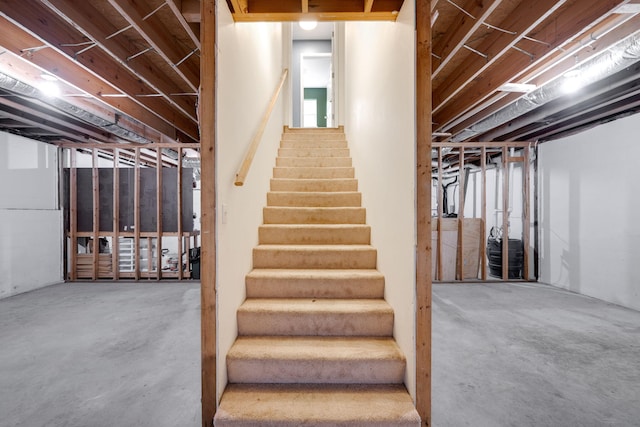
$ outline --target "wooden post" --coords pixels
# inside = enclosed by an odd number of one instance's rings
[[[119,221],[120,204],[119,191],[120,184],[119,175],[119,163],[120,159],[119,154],[119,149],[113,149],[113,228],[112,255],[112,272],[114,281],[118,281],[120,272],[119,267],[119,230],[120,226]]]
[[[70,152],[70,172],[69,176],[70,182],[69,186],[70,204],[69,210],[70,232],[70,247],[69,251],[70,255],[70,267],[69,278],[72,282],[77,280],[77,255],[78,251],[77,234],[77,178],[76,149],[71,147]]]
[[[432,266],[431,229],[431,148],[432,143],[431,80],[431,0],[416,0],[416,127],[417,131],[416,152],[416,216],[417,224],[416,271],[416,407],[421,419],[421,426],[429,426],[431,422],[431,287],[432,283],[431,270]]]
[[[510,163],[508,160],[508,151],[506,146],[502,146],[503,185],[502,192],[503,211],[502,234],[502,278],[504,282],[509,279],[508,271],[509,269],[509,259],[508,246],[509,234],[508,217],[509,199],[508,195],[509,189],[509,167]]]
[[[529,281],[529,254],[530,232],[530,176],[529,153],[529,149],[528,147],[523,150],[523,197],[524,201],[523,206],[523,270],[523,279]]]
[[[92,151],[92,187],[93,205],[92,203],[93,211],[93,229],[92,252],[92,280],[96,280],[99,276],[99,197],[98,152],[95,148]]]
[[[444,206],[443,205],[444,201],[443,188],[443,176],[442,147],[437,147],[438,159],[438,206],[437,229],[436,268],[437,276],[437,280],[442,281],[443,277],[442,268],[443,270],[442,247],[442,222]]]
[[[217,406],[216,371],[216,267],[216,223],[215,182],[216,172],[215,168],[216,90],[216,0],[201,0],[201,21],[200,25],[201,53],[201,60],[199,108],[199,118],[201,141],[201,229],[202,233],[201,248],[201,343],[202,395],[202,427],[211,427]]]
[[[162,148],[156,148],[156,155],[157,160],[156,169],[156,187],[157,191],[156,198],[156,213],[157,217],[156,228],[156,276],[157,280],[161,280],[162,240],[163,204],[163,198],[162,153]],[[151,260],[153,255],[152,246],[152,239],[149,239],[149,259]],[[153,263],[151,263],[149,270],[151,272]]]
[[[134,277],[136,281],[140,278],[140,197],[141,191],[140,186],[141,182],[140,177],[140,149],[135,147],[134,168],[134,267],[135,265],[134,273]]]
[[[458,280],[463,281],[464,279],[464,249],[463,251],[464,243],[464,216],[465,194],[465,173],[464,169],[465,161],[464,147],[461,145],[459,148],[459,173],[458,198],[459,196],[458,205],[458,237],[457,260],[456,266],[458,271]]]
[[[480,258],[481,262],[481,279],[486,282],[487,278],[487,269],[486,246],[486,170],[486,147],[482,145],[481,150],[481,215],[482,220],[480,237],[481,241],[481,254]]]
[[[183,240],[182,207],[182,201],[183,197],[182,190],[182,160],[183,150],[178,147],[177,181],[176,183],[177,187],[177,227],[178,239],[177,243],[178,263],[178,267],[177,272],[179,281],[183,279],[182,255],[183,247]],[[189,254],[187,252],[186,257],[188,258]]]

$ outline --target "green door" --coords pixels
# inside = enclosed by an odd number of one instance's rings
[[[304,88],[304,101],[315,100],[317,105],[316,114],[316,127],[327,127],[327,88]]]

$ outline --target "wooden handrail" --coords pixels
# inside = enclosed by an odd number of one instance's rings
[[[237,172],[234,184],[239,187],[243,185],[252,162],[271,114],[288,74],[288,69],[284,69],[280,81],[264,115],[257,131],[245,155],[243,162]]]

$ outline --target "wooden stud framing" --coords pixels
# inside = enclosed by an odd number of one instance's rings
[[[523,183],[524,181],[523,190],[523,244],[523,280],[529,280],[529,254],[530,232],[530,179],[529,156],[529,146],[524,150],[523,159]]]
[[[92,280],[95,280],[99,278],[99,220],[100,215],[99,206],[99,186],[98,163],[98,154],[96,149],[92,149],[92,186],[93,208],[93,228],[92,251]]]
[[[457,265],[456,263],[458,280],[464,280],[464,264],[463,260],[464,256],[464,213],[465,191],[465,172],[464,168],[465,164],[464,146],[459,146],[459,176],[458,195],[459,199],[458,204],[458,237],[457,260]]]
[[[504,239],[502,245],[502,251],[508,250],[509,219],[508,215],[509,203],[509,187],[514,184],[509,182],[509,168],[514,163],[523,163],[523,192],[524,196],[523,217],[523,227],[528,230],[530,226],[530,169],[528,161],[529,142],[466,142],[462,143],[442,142],[432,142],[432,148],[436,149],[438,160],[438,185],[442,187],[443,175],[443,149],[447,148],[460,151],[456,154],[461,170],[464,171],[464,163],[471,157],[480,161],[481,183],[481,220],[483,225],[480,229],[480,277],[483,282],[487,280],[486,226],[487,222],[487,156],[490,152],[501,155],[502,159],[501,169],[505,177],[502,184],[502,193],[505,198],[498,202],[502,205],[503,218],[502,225]],[[456,256],[456,275],[458,280],[464,280],[464,268],[460,268],[464,244],[464,175],[461,171],[458,200],[458,232]],[[445,279],[442,273],[444,263],[442,238],[442,234],[446,226],[443,218],[443,209],[438,208],[438,217],[436,247],[433,254],[436,258],[436,279],[441,281]],[[530,235],[526,233],[523,237],[524,250],[523,279],[528,280],[529,245]],[[508,281],[508,257],[505,256],[501,274],[501,280]],[[442,188],[438,188],[438,206],[443,206]],[[523,155],[517,155],[511,156],[510,150],[522,151]]]
[[[157,161],[156,172],[156,210],[157,214],[156,231],[156,276],[157,280],[160,280],[162,276],[162,270],[161,266],[162,258],[162,235],[163,213],[163,190],[162,149],[158,148],[156,150]],[[152,246],[152,239],[149,243],[149,258],[151,261],[153,255]],[[151,262],[150,273],[152,270],[152,264]]]
[[[438,280],[443,280],[443,276],[442,271],[443,267],[442,250],[442,222],[444,208],[443,203],[444,203],[443,184],[443,173],[442,152],[442,148],[437,148],[438,160],[438,207],[437,230],[437,241],[436,260],[437,264],[436,268]]]
[[[136,147],[135,152],[134,181],[134,267],[134,279],[139,281],[140,275],[140,212],[139,203],[141,191],[140,186],[141,181],[140,178],[140,170],[139,166],[140,160],[140,149]]]
[[[486,206],[487,202],[486,191],[486,147],[482,146],[481,149],[481,213],[482,223],[480,236],[481,242],[480,251],[481,279],[486,282],[487,279],[487,274],[486,241]]]
[[[503,184],[502,189],[503,195],[502,200],[503,204],[502,227],[502,280],[508,280],[509,258],[508,246],[509,236],[509,221],[508,217],[509,199],[509,162],[507,158],[509,154],[505,145],[502,149]]]
[[[113,280],[117,281],[120,277],[119,258],[119,231],[120,225],[119,221],[120,203],[119,191],[120,187],[119,164],[119,149],[113,149],[113,223],[112,252]]]
[[[431,303],[432,281],[431,272],[432,268],[431,225],[431,158],[432,142],[431,131],[432,124],[431,101],[431,0],[416,0],[416,127],[417,131],[416,152],[416,201],[417,240],[416,245],[416,407],[421,419],[421,426],[429,426],[431,422]]]
[[[202,427],[208,427],[212,425],[217,406],[216,371],[217,366],[216,347],[216,229],[215,177],[216,173],[215,165],[216,91],[216,0],[201,0],[201,61],[199,106],[200,110],[201,162],[201,229],[202,233],[201,250],[201,319],[202,419]]]
[[[73,147],[70,151],[70,201],[69,215],[70,231],[70,246],[69,251],[71,258],[69,277],[71,281],[77,280],[77,254],[78,250],[77,237],[77,176],[76,151]]]
[[[182,148],[178,148],[177,180],[176,184],[177,186],[177,225],[178,239],[177,243],[178,263],[178,271],[177,269],[178,280],[183,280],[183,268],[182,259],[183,243],[182,210],[182,201],[183,197],[182,192],[182,160],[183,152]],[[187,252],[187,261],[189,256]]]

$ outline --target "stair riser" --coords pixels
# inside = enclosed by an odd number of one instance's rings
[[[236,359],[227,358],[229,383],[265,383],[278,384],[293,383],[316,384],[322,383],[337,384],[401,384],[404,379],[405,364],[403,360],[360,360],[338,361],[308,360]]]
[[[301,157],[276,157],[276,167],[301,167],[305,168],[314,167],[322,168],[327,167],[352,167],[352,159],[349,157],[313,157],[309,158]]]
[[[302,224],[300,227],[280,226],[261,226],[259,229],[259,240],[260,244],[355,244],[369,245],[370,241],[370,227],[366,226],[342,227],[337,228],[325,227],[304,227]]]
[[[361,206],[361,194],[356,192],[337,193],[337,192],[314,193],[296,192],[269,192],[267,195],[267,206],[274,206],[301,207],[357,207]]]
[[[364,224],[366,219],[366,212],[364,208],[297,208],[275,207],[265,207],[263,210],[263,220],[265,224]]]
[[[280,148],[278,151],[278,156],[281,157],[350,157],[349,149],[329,148]]]
[[[338,192],[357,191],[358,187],[358,183],[356,179],[344,179],[322,180],[296,180],[272,179],[270,185],[271,191],[302,192],[329,192],[334,191]]]
[[[353,167],[281,167],[275,167],[273,173],[274,178],[306,179],[320,179],[343,178],[355,178],[355,173]]]
[[[293,250],[283,249],[264,249],[259,247],[254,249],[253,254],[253,267],[265,269],[278,269],[282,268],[291,269],[376,269],[377,254],[375,248],[344,251],[342,250],[313,250],[297,249]]]
[[[306,149],[313,148],[337,148],[344,149],[348,148],[347,140],[330,140],[304,139],[297,139],[295,140],[282,140],[280,144],[280,148],[302,148]]]
[[[392,335],[393,329],[393,311],[356,312],[352,313],[300,312],[281,312],[249,311],[240,309],[237,314],[238,334],[246,336],[354,336],[387,337]]]
[[[350,279],[345,280],[331,279],[276,279],[258,278],[247,276],[246,281],[246,288],[247,298],[334,298],[355,299],[384,298],[384,279]]]
[[[291,141],[300,140],[307,141],[311,140],[320,141],[346,141],[346,137],[344,133],[334,132],[318,132],[314,133],[286,133],[282,135],[281,140],[284,141]]]

